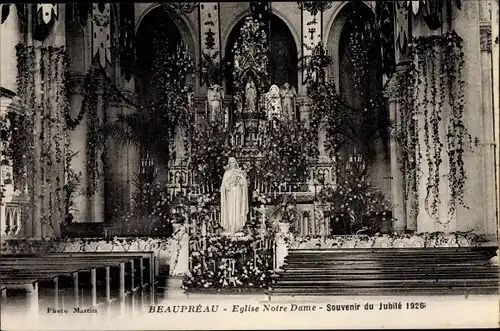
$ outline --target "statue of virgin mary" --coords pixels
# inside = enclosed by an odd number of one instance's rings
[[[234,157],[229,158],[223,178],[220,190],[221,194],[221,224],[224,229],[224,232],[234,234],[242,230],[246,222],[248,211],[248,184],[245,172],[238,167],[238,163]]]

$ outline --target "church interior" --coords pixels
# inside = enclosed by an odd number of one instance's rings
[[[419,0],[415,1],[345,1],[100,3],[1,4],[0,180],[2,189],[0,208],[2,311],[42,312],[49,308],[80,307],[124,314],[153,305],[175,293],[229,294],[260,293],[271,296],[316,295],[420,295],[436,293],[459,295],[498,295],[498,242],[500,189],[499,0]]]

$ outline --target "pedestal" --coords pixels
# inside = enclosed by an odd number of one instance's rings
[[[174,234],[171,239],[172,241],[169,260],[170,272],[170,276],[181,276],[187,274],[189,271],[189,236],[186,227],[182,224],[173,224]]]
[[[278,225],[279,227],[279,232],[276,237],[276,252],[275,271],[279,271],[284,264],[285,259],[288,254],[288,249],[286,239],[289,237],[290,233],[289,231],[290,225],[289,223],[280,222]]]

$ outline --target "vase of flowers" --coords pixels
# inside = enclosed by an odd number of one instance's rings
[[[276,202],[275,206],[272,211],[271,217],[277,220],[280,233],[285,234],[290,232],[291,226],[299,221],[299,212],[297,206],[297,202],[295,198],[291,195],[285,195],[281,197]]]

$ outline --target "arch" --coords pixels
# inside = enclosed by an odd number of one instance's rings
[[[193,25],[191,21],[186,14],[182,13],[181,15],[170,15],[163,9],[158,7],[162,7],[161,3],[153,3],[142,12],[137,21],[135,28],[135,34],[137,35],[138,31],[144,20],[147,20],[147,16],[156,10],[164,10],[164,14],[168,16],[175,24],[181,33],[182,39],[185,45],[189,51],[196,63],[199,63],[199,47],[195,41],[197,39],[196,34],[196,30]]]
[[[228,26],[224,32],[221,38],[222,52],[222,58],[225,58],[226,55],[225,52],[229,38],[233,31],[242,20],[250,13],[250,9],[245,9],[237,15],[233,17],[235,17]],[[276,9],[271,9],[270,13],[276,16],[284,22],[287,26],[295,42],[297,51],[298,51],[298,56],[300,56],[301,48],[301,39],[299,34],[292,23],[290,21],[282,12]]]
[[[336,86],[339,86],[339,50],[338,46],[342,31],[343,28],[349,16],[349,12],[344,8],[348,5],[352,4],[352,1],[344,1],[339,5],[338,5],[327,24],[325,31],[325,38],[324,38],[327,50],[332,58],[332,63],[328,71],[328,76],[333,78]],[[375,16],[375,10],[372,6],[370,1],[361,1],[356,3],[357,5],[366,6]]]

